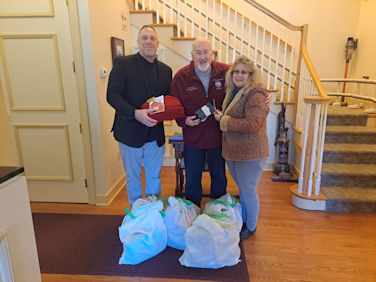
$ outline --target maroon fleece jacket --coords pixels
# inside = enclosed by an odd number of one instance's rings
[[[184,67],[177,72],[172,82],[170,93],[170,95],[177,97],[180,101],[183,107],[186,116],[192,116],[195,112],[209,101],[215,101],[216,108],[220,109],[225,95],[225,75],[229,67],[228,65],[213,61],[209,83],[208,92],[208,98],[206,96],[204,87],[199,77],[195,74],[193,60],[190,64]],[[200,123],[199,125],[190,127],[185,124],[185,118],[177,119],[177,123],[183,130],[183,135],[184,143],[191,147],[203,149],[213,148],[221,146],[221,133],[219,124],[215,119],[213,115],[210,115],[205,121]]]

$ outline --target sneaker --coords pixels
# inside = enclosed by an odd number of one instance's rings
[[[256,227],[254,231],[250,231],[247,227],[245,227],[244,231],[242,227],[242,231],[240,233],[240,240],[245,240],[252,236],[256,231],[257,227]]]

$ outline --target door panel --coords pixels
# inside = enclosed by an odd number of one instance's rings
[[[88,202],[88,192],[85,185],[86,181],[82,136],[80,129],[80,120],[76,79],[73,66],[73,57],[68,8],[66,0],[24,0],[0,0],[0,78],[1,88],[7,109],[19,164],[25,167],[25,171],[31,201],[66,202]]]

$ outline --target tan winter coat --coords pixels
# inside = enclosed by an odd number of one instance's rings
[[[259,86],[255,86],[247,89],[241,88],[228,106],[228,102],[232,94],[227,92],[222,107],[224,115],[220,118],[220,127],[222,131],[222,151],[223,157],[227,160],[234,160],[238,161],[255,160],[268,157],[269,153],[268,148],[268,142],[266,130],[266,119],[269,112],[269,109],[265,103],[265,97],[267,97],[267,92]]]

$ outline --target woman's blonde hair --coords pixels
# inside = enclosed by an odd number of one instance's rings
[[[236,66],[240,63],[244,64],[247,71],[251,72],[250,73],[248,80],[245,85],[246,89],[256,85],[260,85],[262,83],[261,74],[259,69],[252,60],[243,55],[243,56],[238,57],[230,67],[226,74],[225,80],[226,86],[226,93],[232,92],[234,88],[233,77],[233,73]]]

